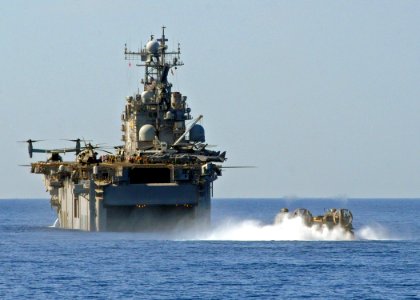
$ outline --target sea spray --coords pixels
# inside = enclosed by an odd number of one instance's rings
[[[193,230],[186,234],[180,234],[180,239],[193,240],[220,240],[243,241],[288,241],[293,240],[310,241],[327,240],[325,241],[354,240],[354,235],[340,227],[329,228],[324,225],[315,225],[310,227],[306,225],[301,217],[295,217],[293,218],[285,218],[272,224],[264,224],[257,220],[235,220],[229,219],[222,222],[218,225],[209,230]]]
[[[193,228],[187,232],[178,231],[177,238],[185,240],[192,240],[253,241],[341,241],[364,240],[394,240],[395,238],[391,236],[385,227],[378,224],[363,227],[356,230],[354,234],[339,226],[330,228],[324,224],[316,224],[311,226],[307,226],[301,216],[293,217],[278,214],[272,224],[265,224],[258,220],[252,219],[239,220],[237,219],[225,219],[218,224],[207,230]]]
[[[51,228],[59,228],[60,227],[60,223],[58,217],[53,224],[54,225],[48,226]]]
[[[217,227],[204,238],[206,240],[228,240],[251,241],[271,241],[294,240],[300,240],[304,241],[311,240],[353,240],[353,235],[340,228],[329,229],[325,226],[314,226],[310,227],[306,226],[301,218],[285,218],[281,223],[265,225],[257,221],[253,220],[247,220],[236,223],[230,222]]]
[[[364,240],[397,240],[402,238],[397,238],[393,236],[389,233],[388,229],[383,226],[379,224],[373,224],[375,225],[364,226],[357,231],[357,235],[359,239]]]

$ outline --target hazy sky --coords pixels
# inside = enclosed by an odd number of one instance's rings
[[[132,49],[137,49],[146,42],[151,34],[160,35],[162,25],[166,26],[170,46],[180,42],[184,65],[171,79],[175,88],[188,97],[193,116],[204,115],[207,141],[228,152],[227,165],[256,165],[256,169],[229,169],[215,184],[215,197],[273,197],[296,196],[324,197],[333,196],[358,197],[420,197],[420,1],[90,1],[0,1],[0,84],[1,113],[0,123],[1,149],[0,198],[30,197],[47,198],[41,176],[30,174],[28,169],[17,165],[29,163],[26,145],[15,141],[27,139],[52,139],[40,146],[73,146],[57,139],[82,137],[110,145],[120,144],[120,117],[126,96],[135,93],[141,70],[129,66],[123,55],[124,42]],[[32,161],[47,159],[39,153]],[[65,159],[73,161],[74,155],[66,154]]]

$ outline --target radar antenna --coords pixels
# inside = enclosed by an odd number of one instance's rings
[[[135,65],[139,67],[145,67],[145,73],[143,81],[146,90],[149,85],[157,83],[167,84],[167,76],[171,68],[181,66],[184,64],[180,59],[180,44],[178,44],[177,50],[171,51],[167,51],[168,48],[166,44],[167,40],[165,34],[165,26],[162,26],[162,34],[161,38],[155,39],[153,35],[151,37],[144,48],[139,51],[129,51],[125,43],[125,60],[140,60],[142,63]]]

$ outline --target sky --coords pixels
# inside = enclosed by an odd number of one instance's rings
[[[193,117],[203,113],[207,142],[227,151],[227,166],[253,165],[253,169],[227,169],[215,183],[214,196],[218,198],[285,197],[420,197],[420,1],[152,1],[15,1],[0,1],[0,99],[1,107],[0,128],[1,146],[0,198],[48,198],[40,175],[30,174],[29,168],[18,166],[47,158],[41,153],[30,160],[27,153],[27,145],[16,141],[30,139],[48,139],[40,147],[73,147],[71,143],[61,140],[81,137],[112,146],[120,144],[120,116],[127,96],[136,92],[143,70],[128,65],[124,58],[124,44],[135,51],[143,46],[152,34],[159,35],[164,24],[170,47],[181,43],[182,59],[185,65],[169,78],[175,89],[187,96]],[[73,154],[65,154],[65,160],[74,160]]]

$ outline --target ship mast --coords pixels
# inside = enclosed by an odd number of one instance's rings
[[[154,35],[152,35],[144,48],[139,51],[129,51],[126,44],[125,47],[125,60],[140,60],[144,63],[136,64],[139,67],[145,67],[144,79],[141,81],[144,85],[144,90],[147,90],[147,86],[153,84],[153,82],[171,85],[167,83],[167,76],[170,69],[173,67],[183,66],[183,63],[180,59],[180,47],[179,43],[177,51],[167,51],[167,46],[165,42],[169,41],[165,36],[165,26],[162,26],[162,34],[161,38],[155,40]]]
[[[153,34],[142,50],[134,51],[129,51],[125,45],[125,60],[141,60],[135,65],[139,67],[144,67],[144,76],[140,83],[143,84],[143,92],[135,97],[136,103],[133,107],[134,100],[127,104],[134,109],[128,109],[130,113],[124,121],[125,138],[127,152],[133,153],[138,148],[143,148],[147,146],[146,144],[151,142],[149,138],[142,138],[139,132],[143,127],[145,131],[144,125],[152,125],[154,129],[148,129],[151,133],[155,129],[155,149],[162,148],[162,142],[171,145],[185,132],[185,120],[191,120],[190,111],[185,102],[186,98],[181,96],[180,92],[171,92],[172,84],[168,82],[168,75],[171,68],[176,68],[184,64],[180,59],[181,52],[179,43],[177,50],[169,51],[166,43],[168,40],[165,35],[165,26],[162,26],[162,32],[161,37],[156,40]]]

